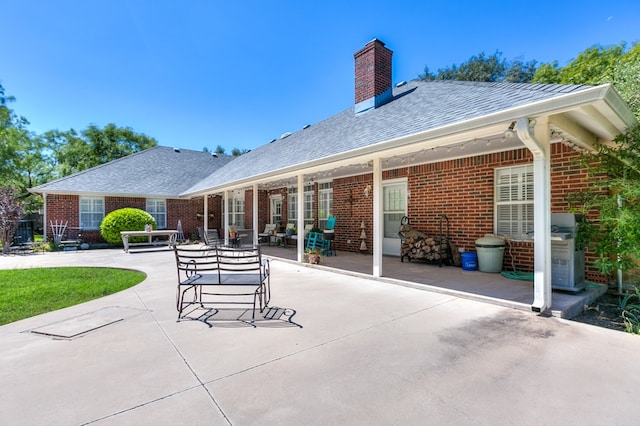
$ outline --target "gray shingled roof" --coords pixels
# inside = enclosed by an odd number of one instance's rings
[[[261,146],[239,157],[221,156],[217,158],[208,153],[186,150],[175,152],[172,148],[157,147],[33,188],[34,192],[112,194],[169,197],[184,196],[244,180],[256,178],[288,168],[303,167],[310,162],[325,158],[330,158],[379,143],[487,116],[514,108],[525,106],[587,89],[592,86],[513,83],[493,83],[446,81],[413,81],[400,87],[394,88],[392,100],[376,109],[356,115],[351,108],[282,139]]]
[[[176,197],[192,186],[204,179],[217,169],[222,167],[235,157],[224,155],[216,157],[209,153],[190,150],[181,150],[177,151],[172,148],[158,146],[39,186],[32,189],[33,192],[66,193],[117,194],[132,196],[143,196]]]
[[[449,81],[414,81],[393,90],[393,100],[380,107],[357,116],[351,107],[332,117],[276,141],[262,146],[237,158],[233,163],[219,169],[186,191],[192,193],[262,175],[277,170],[304,164],[321,158],[330,157],[378,143],[485,116],[513,108],[587,89],[592,86],[513,83],[492,83]]]

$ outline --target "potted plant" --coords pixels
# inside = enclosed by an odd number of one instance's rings
[[[319,248],[315,248],[313,249],[307,249],[305,254],[307,263],[312,264],[320,264],[321,262],[322,252]]]
[[[230,238],[234,238],[234,240],[237,236],[237,231],[234,225],[229,227],[229,232]]]

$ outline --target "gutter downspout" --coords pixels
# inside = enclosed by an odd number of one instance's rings
[[[531,311],[542,313],[550,309],[552,301],[551,252],[551,227],[550,214],[551,210],[550,171],[551,162],[550,157],[549,127],[547,118],[541,118],[536,121],[525,118],[519,118],[515,128],[520,139],[533,155],[534,177],[534,298]],[[544,140],[537,139],[532,132],[534,128]]]

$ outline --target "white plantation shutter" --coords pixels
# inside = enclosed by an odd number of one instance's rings
[[[533,231],[533,217],[534,211],[533,206],[534,188],[533,165],[525,165],[505,168],[496,169],[495,180],[495,227],[496,233],[505,235],[513,239],[528,239],[528,233]]]

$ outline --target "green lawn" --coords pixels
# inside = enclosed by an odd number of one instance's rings
[[[74,305],[115,293],[138,284],[146,278],[146,274],[135,271],[111,268],[73,267],[61,267],[59,268],[41,268],[10,270],[0,270],[0,325]]]

